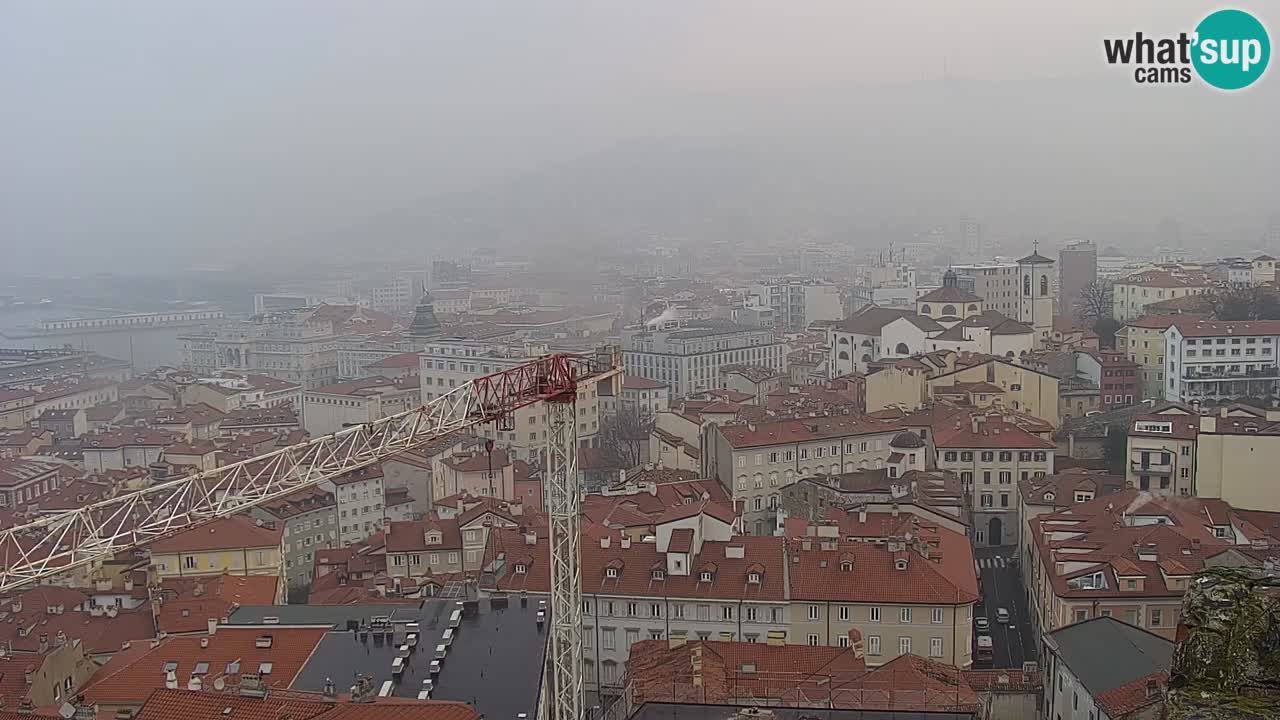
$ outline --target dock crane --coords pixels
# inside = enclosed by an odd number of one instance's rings
[[[231,464],[161,483],[73,510],[53,514],[0,532],[0,595],[70,571],[93,566],[126,551],[329,480],[427,444],[443,436],[482,424],[511,422],[516,409],[547,402],[548,429],[544,461],[544,498],[549,521],[551,585],[550,702],[551,720],[581,720],[583,716],[581,597],[579,526],[580,491],[577,480],[578,429],[576,403],[580,389],[615,380],[622,372],[616,347],[585,354],[554,353],[500,372],[478,377],[417,408]]]

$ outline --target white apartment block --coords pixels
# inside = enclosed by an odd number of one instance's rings
[[[766,367],[780,372],[785,371],[786,347],[774,337],[772,330],[708,321],[667,329],[628,328],[622,332],[624,366],[627,374],[643,377],[663,383],[670,387],[672,397],[679,398],[718,387],[721,366],[727,365],[748,365]]]
[[[413,311],[418,301],[424,295],[426,284],[426,270],[422,271],[393,273],[383,283],[370,289],[369,293],[370,305],[375,309],[394,315],[405,315]]]
[[[1243,397],[1274,397],[1280,394],[1280,367],[1277,363],[1277,350],[1280,346],[1280,321],[1223,321],[1179,320],[1164,332],[1168,368],[1164,398],[1175,402],[1214,401]]]
[[[821,320],[839,320],[844,314],[839,287],[831,283],[810,279],[781,278],[774,281],[750,286],[748,293],[759,299],[757,304],[773,309],[774,324],[798,331],[807,328],[810,323]]]
[[[1174,269],[1149,269],[1119,277],[1113,283],[1113,316],[1123,324],[1145,315],[1147,305],[1185,296],[1207,293],[1213,286],[1213,280],[1199,270]]]
[[[365,539],[383,528],[386,521],[385,510],[384,479],[380,466],[373,465],[321,483],[320,487],[332,493],[336,501],[340,546],[346,546]]]
[[[425,404],[478,377],[507,370],[529,362],[551,351],[546,345],[526,344],[519,347],[457,339],[426,342],[422,351],[419,368],[420,386],[420,402]],[[532,461],[545,451],[548,424],[546,403],[538,403],[517,410],[513,415],[511,424],[505,427],[486,424],[474,429],[474,433],[511,449],[517,459]],[[594,385],[580,388],[576,406],[580,447],[594,447],[600,427],[600,398]]]

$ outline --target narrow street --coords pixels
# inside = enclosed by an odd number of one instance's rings
[[[1020,668],[1023,662],[1036,659],[1037,655],[1018,567],[1013,563],[1014,547],[1002,548],[977,548],[974,552],[982,597],[975,611],[975,616],[985,616],[989,619],[993,650],[993,660],[989,662],[975,662],[975,667]],[[1002,607],[1010,612],[1009,624],[997,623],[996,610]]]

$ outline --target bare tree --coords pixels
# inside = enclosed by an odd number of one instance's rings
[[[608,457],[616,463],[619,469],[628,469],[640,465],[653,423],[651,418],[636,411],[623,408],[616,414],[603,416],[597,437],[601,448]]]
[[[1209,298],[1209,306],[1214,317],[1219,320],[1231,321],[1250,320],[1267,320],[1280,319],[1280,302],[1275,293],[1260,286],[1230,286],[1213,292]]]
[[[1109,318],[1113,316],[1113,285],[1105,280],[1094,280],[1082,288],[1075,304],[1075,314],[1077,318],[1091,328],[1100,318]]]

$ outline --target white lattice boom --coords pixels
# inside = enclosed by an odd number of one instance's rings
[[[570,404],[579,383],[595,382],[619,374],[616,352],[591,355],[553,354],[499,373],[475,379],[418,408],[226,466],[163,483],[74,510],[55,514],[0,532],[0,594],[27,584],[109,559],[116,554],[177,533],[214,518],[224,517],[419,447],[450,433],[508,416],[518,408],[553,398]]]

